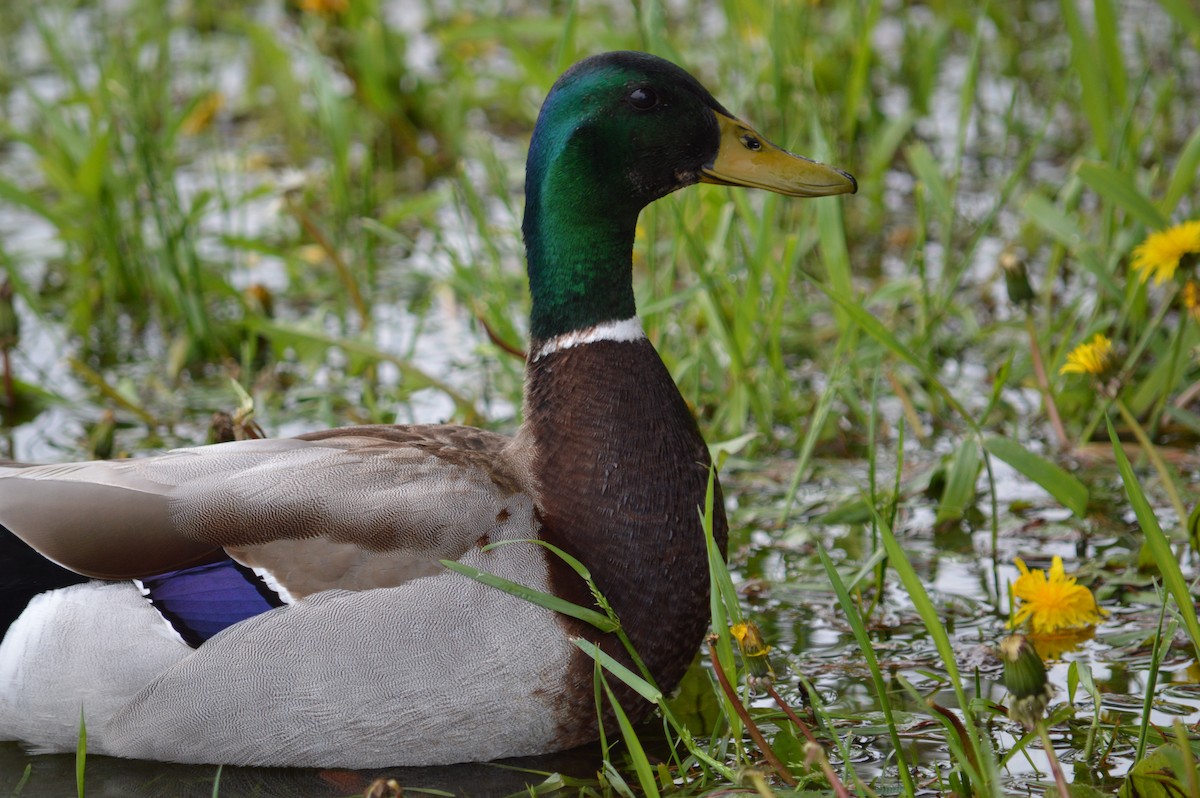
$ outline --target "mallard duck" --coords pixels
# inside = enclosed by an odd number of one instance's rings
[[[613,52],[585,59],[558,78],[541,108],[529,149],[523,228],[532,301],[523,422],[513,437],[458,425],[368,426],[180,449],[146,459],[0,468],[0,521],[10,532],[0,583],[20,605],[0,647],[0,739],[17,739],[42,752],[74,749],[82,710],[90,753],[179,762],[359,768],[478,761],[566,749],[598,737],[593,662],[571,640],[597,640],[612,656],[629,661],[614,636],[447,569],[438,562],[451,559],[583,606],[595,606],[586,584],[556,553],[530,539],[548,542],[584,562],[662,690],[673,689],[693,659],[707,625],[709,580],[701,516],[711,461],[696,422],[636,317],[631,266],[635,222],[646,204],[696,182],[761,188],[800,198],[855,192],[851,175],[777,148],[719,104],[691,74],[644,52]],[[653,707],[626,693],[624,707],[636,719]],[[723,551],[726,521],[718,499],[712,523]]]

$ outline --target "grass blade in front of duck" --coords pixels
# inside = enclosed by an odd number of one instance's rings
[[[735,779],[734,772],[700,749],[688,729],[675,718],[644,662],[620,626],[618,618],[607,600],[594,584],[589,570],[576,558],[550,543],[535,539],[501,541],[490,544],[485,549],[513,543],[533,543],[547,548],[564,560],[588,585],[597,603],[606,615],[452,560],[443,560],[442,564],[449,569],[527,601],[587,622],[603,631],[616,633],[642,674],[638,675],[601,650],[597,645],[577,638],[572,642],[641,696],[658,706],[669,726],[674,729],[688,751],[706,766],[730,781]],[[712,487],[710,479],[707,519],[711,517],[712,505]],[[724,579],[733,587],[726,570]],[[711,540],[711,523],[708,534]]]
[[[710,581],[710,608],[712,629],[717,638],[715,649],[718,655],[712,663],[712,668],[720,668],[731,683],[738,683],[730,628],[732,623],[740,622],[741,616],[737,593],[724,558],[715,541],[712,523],[715,497],[715,476],[716,464],[710,466],[702,521],[708,554]],[[729,698],[717,685],[713,686],[723,709],[723,714],[730,727],[730,735],[740,751],[742,732],[740,719]]]
[[[602,686],[612,708],[641,787],[647,796],[658,798],[660,793],[644,749],[628,717],[605,680],[597,660],[597,678]]]
[[[620,620],[610,603],[596,585],[589,570],[582,562],[552,543],[539,539],[518,539],[520,540],[499,541],[483,547],[482,551],[487,551],[497,546],[515,543],[528,543],[538,545],[549,550],[575,571],[578,576],[585,581],[596,604],[602,612],[615,626],[611,631],[615,632],[638,669],[643,679],[657,689],[652,675],[620,624]]]
[[[84,798],[84,791],[87,748],[87,734],[83,710],[81,706],[75,757],[75,766],[76,788],[78,798]]]
[[[529,602],[583,621],[604,632],[614,632],[619,628],[619,624],[605,615],[588,608],[583,607],[550,594],[542,592],[453,560],[440,560],[443,566],[462,575],[484,584],[498,589]]]
[[[598,662],[603,669],[608,671],[648,701],[657,704],[661,704],[664,697],[662,692],[653,684],[647,680],[640,677],[603,650],[594,642],[576,637],[570,640],[578,648]]]

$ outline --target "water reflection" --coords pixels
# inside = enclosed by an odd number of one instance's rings
[[[330,798],[360,794],[377,778],[394,779],[408,794],[424,790],[482,798],[497,798],[523,792],[546,782],[547,774],[557,773],[570,778],[593,778],[601,761],[599,747],[592,745],[555,755],[514,759],[496,763],[365,771],[225,767],[220,772],[219,793],[222,797],[263,796]],[[211,798],[217,776],[217,767],[137,761],[90,755],[86,761],[86,795],[119,798]],[[0,792],[7,793],[17,788],[27,767],[31,767],[28,783],[20,793],[24,798],[76,795],[75,755],[49,755],[29,756],[13,743],[0,743]]]

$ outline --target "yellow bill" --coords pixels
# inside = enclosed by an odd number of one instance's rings
[[[733,185],[765,189],[789,196],[815,197],[857,192],[857,184],[853,176],[843,171],[791,153],[771,143],[750,127],[739,120],[714,112],[720,128],[720,146],[714,162],[702,170],[701,182],[724,185]]]

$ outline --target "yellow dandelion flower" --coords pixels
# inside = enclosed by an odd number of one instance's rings
[[[1067,361],[1060,369],[1060,374],[1087,374],[1098,376],[1106,372],[1111,365],[1113,348],[1111,340],[1102,334],[1097,333],[1090,342],[1079,345],[1067,355]]]
[[[753,690],[765,689],[773,685],[775,677],[769,658],[770,646],[766,644],[757,625],[753,622],[735,624],[731,629],[731,633],[738,643],[747,671],[747,684]]]
[[[1022,574],[1011,586],[1012,593],[1020,603],[1009,624],[1010,628],[1018,627],[1028,621],[1033,635],[1052,634],[1060,630],[1081,628],[1097,624],[1107,612],[1098,606],[1092,592],[1065,574],[1061,558],[1055,555],[1048,575],[1040,569],[1030,571],[1019,557],[1014,562]]]
[[[1145,282],[1153,275],[1156,286],[1172,278],[1179,266],[1182,259],[1190,255],[1200,255],[1200,220],[1193,220],[1150,235],[1133,251],[1132,268],[1139,273],[1140,281]]]

